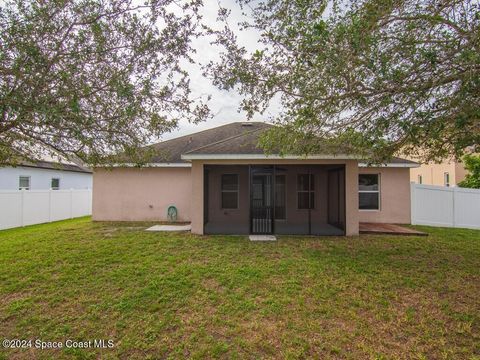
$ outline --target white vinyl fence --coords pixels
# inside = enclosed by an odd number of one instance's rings
[[[55,221],[84,216],[91,215],[92,199],[92,190],[18,190],[6,191],[0,190],[0,229],[4,229]]]
[[[423,185],[411,183],[411,224],[450,227],[480,229],[480,189],[470,189],[455,187],[450,187]]]

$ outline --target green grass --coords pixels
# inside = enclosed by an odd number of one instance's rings
[[[39,339],[46,341],[113,339],[114,349],[0,350],[0,358],[76,358],[80,359],[137,358],[339,358],[480,359],[480,231],[417,227],[429,233],[428,237],[366,236],[349,238],[281,237],[276,243],[251,243],[245,237],[155,233],[143,232],[145,224],[131,223],[92,223],[89,218],[73,220],[0,232],[0,338]]]

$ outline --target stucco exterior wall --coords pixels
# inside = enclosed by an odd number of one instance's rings
[[[444,174],[449,172],[450,180],[450,186],[455,186],[461,181],[465,178],[467,172],[464,168],[462,163],[453,161],[447,162],[437,164],[423,164],[417,168],[412,168],[410,172],[410,181],[417,183],[419,183],[418,175],[422,175],[422,184],[427,185],[431,185],[444,186]]]
[[[93,176],[93,203],[92,214],[93,220],[110,221],[137,221],[156,220],[163,221],[167,220],[167,207],[174,204],[178,211],[178,221],[191,221],[191,207],[192,191],[191,168],[169,168],[133,168],[95,169]]]
[[[410,177],[408,168],[359,168],[359,174],[380,174],[380,210],[358,210],[359,218],[359,222],[387,223],[408,224],[411,222],[410,191]],[[358,192],[358,179],[355,188]]]

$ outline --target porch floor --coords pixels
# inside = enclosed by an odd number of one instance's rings
[[[382,223],[360,223],[359,228],[360,234],[379,234],[396,235],[419,236],[427,236],[428,234],[423,232],[402,226],[394,224]]]

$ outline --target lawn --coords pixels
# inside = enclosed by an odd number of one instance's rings
[[[275,243],[251,243],[244,237],[154,233],[144,232],[145,224],[131,223],[92,223],[89,218],[73,220],[0,232],[0,338],[51,341],[113,339],[113,348],[41,350],[35,349],[0,350],[0,358],[78,358],[82,359],[205,358],[377,358],[480,359],[480,231],[417,227],[429,233],[428,237],[366,236],[349,238],[335,237],[282,237]]]

